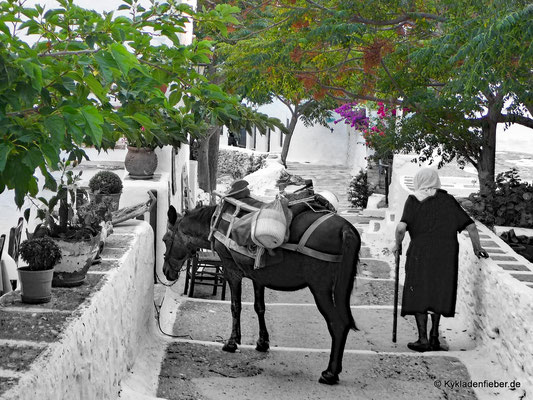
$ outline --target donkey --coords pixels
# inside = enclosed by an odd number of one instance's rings
[[[242,278],[246,277],[253,281],[255,299],[254,306],[259,322],[259,334],[256,350],[263,352],[269,350],[269,336],[265,322],[265,287],[275,290],[293,291],[309,287],[314,297],[317,307],[326,321],[332,340],[329,362],[326,369],[321,374],[318,382],[331,385],[339,382],[339,374],[342,370],[342,359],[349,329],[357,330],[350,308],[350,298],[354,283],[361,244],[359,233],[347,220],[335,214],[317,228],[307,241],[307,246],[317,251],[340,255],[339,262],[324,261],[295,251],[276,248],[274,256],[265,252],[268,266],[254,270],[254,260],[226,247],[221,241],[214,239],[214,249],[221,259],[225,278],[229,285],[231,294],[232,331],[230,336],[223,346],[224,351],[235,352],[241,341],[240,316],[242,307],[241,302]],[[163,239],[166,246],[163,271],[167,279],[176,280],[184,262],[195,254],[198,248],[208,248],[212,246],[208,239],[211,227],[211,222],[216,206],[199,207],[180,216],[172,205],[168,211],[168,230]],[[295,216],[290,226],[289,243],[297,243],[305,230],[323,214],[307,211]]]

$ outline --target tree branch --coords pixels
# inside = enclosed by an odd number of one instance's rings
[[[434,14],[418,12],[413,12],[404,14],[396,18],[388,20],[374,20],[365,18],[358,16],[351,17],[351,21],[354,22],[370,25],[382,26],[395,25],[411,21],[414,19],[422,19],[420,18],[430,19],[442,22],[446,22],[446,18]]]
[[[95,53],[101,50],[102,49],[86,49],[88,50],[68,51],[61,51],[50,53],[46,53],[48,52],[38,54],[39,57],[59,57],[76,55],[91,54]]]
[[[339,87],[330,86],[321,84],[321,87],[330,91],[340,91],[349,96],[349,99],[341,98],[330,93],[328,93],[330,97],[337,100],[348,101],[353,101],[354,99],[386,103],[394,105],[400,105],[403,103],[396,99],[385,99],[372,96],[354,93],[347,90],[343,88]]]
[[[249,34],[242,37],[229,40],[226,42],[234,44],[242,40],[245,40],[258,34],[262,32],[267,31],[286,22],[289,18],[290,17],[287,17],[282,20],[266,27],[250,33]]]
[[[20,116],[22,116],[32,114],[40,112],[38,111],[44,106],[41,106],[43,105],[39,106],[28,109],[12,112],[6,114],[7,117]]]
[[[276,94],[275,97],[280,101],[288,108],[292,115],[293,114],[295,113],[295,110],[293,110],[291,103],[285,99],[285,98],[281,96]]]
[[[336,11],[334,9],[330,9],[323,6],[319,4],[312,0],[306,0],[308,4],[309,4],[323,11],[328,13],[332,13]]]
[[[533,128],[533,119],[521,115],[511,114],[500,114],[500,115],[497,122],[502,123],[515,123],[531,128]]]

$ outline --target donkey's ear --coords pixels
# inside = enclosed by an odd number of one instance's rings
[[[168,213],[167,211],[168,222],[170,225],[174,225],[178,217],[178,214],[174,206],[171,205],[169,208]]]

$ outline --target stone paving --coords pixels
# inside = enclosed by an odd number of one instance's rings
[[[292,292],[266,291],[267,314],[266,319],[270,335],[271,350],[267,353],[259,353],[254,350],[258,329],[253,306],[253,290],[250,280],[243,280],[242,345],[236,354],[227,354],[221,351],[221,345],[229,335],[231,328],[230,303],[211,295],[210,288],[197,287],[194,298],[183,297],[172,333],[182,338],[173,340],[169,346],[161,368],[157,397],[168,399],[324,399],[351,398],[378,399],[477,399],[472,389],[440,386],[437,381],[451,380],[468,381],[470,374],[454,352],[432,352],[421,354],[406,349],[406,342],[416,339],[416,328],[412,318],[398,318],[398,344],[391,341],[394,287],[394,274],[391,256],[363,244],[357,279],[351,299],[352,311],[359,329],[348,336],[340,385],[329,387],[317,383],[318,376],[327,364],[330,342],[326,324],[317,309],[308,289]],[[316,191],[329,190],[338,194],[341,214],[350,208],[345,194],[351,175],[343,168],[291,163],[289,172],[313,179]],[[349,219],[361,233],[368,225],[369,219],[352,212]],[[443,336],[448,335],[444,328]]]

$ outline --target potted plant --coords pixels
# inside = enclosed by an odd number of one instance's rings
[[[89,193],[90,199],[96,203],[103,203],[107,205],[111,211],[117,211],[119,207],[119,202],[123,187],[122,181],[118,175],[111,171],[100,171],[90,179],[89,184],[90,191]]]
[[[61,259],[62,255],[60,248],[53,240],[47,237],[29,239],[24,241],[20,245],[19,251],[20,257],[29,265],[18,268],[19,279],[21,286],[21,296],[23,302],[32,304],[49,302],[51,298],[51,289],[54,267]]]
[[[137,119],[130,119],[128,129],[123,130],[122,133],[126,140],[128,151],[125,158],[125,167],[131,179],[152,179],[158,164],[157,154],[155,153],[155,149],[167,145],[178,147],[183,143],[187,143],[187,132],[191,132],[192,128],[197,129],[200,123],[193,123],[191,115],[183,118],[183,119],[172,117],[167,113],[162,112],[155,114],[141,118],[138,114]],[[124,107],[128,107],[129,97],[118,97]]]
[[[52,286],[70,287],[81,285],[85,279],[87,271],[97,254],[100,247],[103,222],[111,220],[111,212],[105,203],[97,203],[93,201],[76,207],[77,184],[80,179],[81,172],[74,174],[70,161],[62,161],[62,173],[56,193],[48,201],[40,196],[39,200],[46,206],[37,210],[37,217],[44,221],[35,230],[33,237],[39,237],[48,236],[58,244],[62,251],[62,260],[55,267]]]
[[[128,172],[131,179],[152,179],[158,164],[158,160],[154,148],[146,147],[137,147],[128,145],[128,151],[125,158],[125,167]]]

